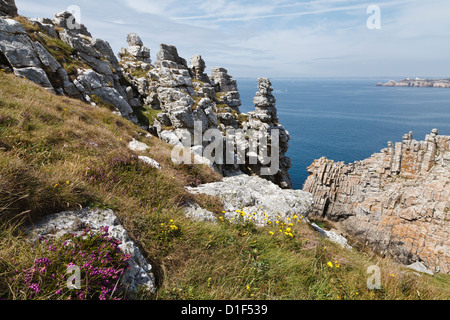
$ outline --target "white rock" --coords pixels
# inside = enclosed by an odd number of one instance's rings
[[[133,151],[145,151],[151,148],[146,144],[138,141],[133,138],[133,140],[128,144],[128,148]]]
[[[340,235],[333,231],[328,231],[321,228],[317,225],[315,223],[311,223],[311,226],[323,236],[333,242],[338,244],[342,247],[350,250],[353,248],[349,245],[348,244],[348,240],[344,237]]]
[[[419,262],[416,262],[412,264],[407,266],[407,268],[414,270],[418,272],[424,273],[428,274],[432,276],[434,275],[433,272],[428,269],[423,263]]]
[[[140,160],[159,170],[161,170],[160,164],[156,161],[155,160],[145,156],[138,156],[139,160]]]
[[[184,208],[185,214],[187,217],[197,221],[205,221],[216,222],[217,220],[213,213],[205,209],[201,208],[198,204],[194,203],[188,203]]]
[[[225,217],[231,219],[238,215],[235,210],[243,210],[246,214],[251,214],[256,225],[263,226],[267,223],[266,219],[270,221],[283,220],[294,215],[302,216],[307,216],[312,204],[312,196],[308,193],[298,190],[289,190],[283,189],[269,181],[257,176],[250,176],[243,174],[230,177],[226,177],[222,181],[218,182],[201,185],[195,188],[186,188],[192,193],[201,193],[221,197],[226,212]],[[265,214],[269,215],[266,218]]]

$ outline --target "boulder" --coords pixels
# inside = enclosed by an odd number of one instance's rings
[[[295,214],[307,217],[313,201],[311,194],[298,190],[285,190],[274,184],[260,177],[242,174],[231,177],[225,177],[222,181],[213,183],[206,184],[193,188],[186,188],[192,193],[200,193],[220,197],[223,202],[227,219],[236,218],[236,210],[241,210],[253,216],[256,225],[263,226],[267,224],[267,220],[273,222],[290,218]]]

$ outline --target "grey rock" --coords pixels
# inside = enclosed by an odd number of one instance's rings
[[[78,34],[83,35],[88,37],[92,37],[92,36],[84,25],[77,22],[75,16],[74,18],[73,14],[67,11],[62,11],[64,12],[57,13],[53,22],[56,26],[63,28],[68,32],[72,34]]]
[[[198,204],[190,202],[185,205],[183,209],[185,213],[186,216],[191,219],[197,221],[201,221],[216,222],[217,220],[214,214],[214,213],[200,207]]]
[[[435,274],[427,268],[423,263],[419,262],[415,262],[415,263],[408,265],[407,268],[414,270],[421,273],[425,273],[430,275],[432,276]]]
[[[129,33],[127,37],[127,42],[130,47],[133,46],[137,46],[142,47],[143,45],[143,43],[140,37],[135,33]]]
[[[225,216],[230,219],[236,217],[236,210],[241,210],[250,214],[255,213],[254,218],[255,225],[264,226],[267,222],[265,221],[267,213],[269,221],[284,220],[291,217],[295,214],[299,215],[307,216],[312,205],[312,198],[311,194],[298,190],[285,190],[265,179],[255,176],[250,176],[243,174],[231,177],[225,177],[222,181],[208,184],[201,185],[195,188],[186,188],[192,193],[201,193],[220,197],[224,203],[224,207],[227,212]]]
[[[16,68],[14,69],[14,73],[18,76],[28,79],[43,87],[48,90],[53,91],[54,90],[52,85],[49,80],[45,72],[45,71],[40,68],[34,67],[30,67],[26,68],[19,68],[21,69]]]
[[[206,68],[206,66],[205,62],[200,55],[194,55],[190,60],[190,67],[189,67],[195,79],[204,82],[210,82],[209,78],[208,77],[204,72]]]

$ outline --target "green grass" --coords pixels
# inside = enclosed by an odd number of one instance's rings
[[[185,186],[216,181],[221,177],[206,166],[175,165],[171,160],[172,147],[156,138],[146,138],[146,132],[103,106],[96,108],[79,101],[51,94],[33,83],[0,72],[0,299],[39,299],[19,293],[29,290],[16,271],[31,268],[38,256],[24,236],[24,227],[46,215],[64,210],[90,206],[113,209],[130,235],[139,245],[154,267],[159,287],[155,295],[140,295],[144,299],[383,299],[449,299],[449,275],[419,276],[387,259],[383,259],[354,250],[348,251],[323,239],[298,217],[288,222],[257,227],[251,222],[251,213],[240,215],[233,221],[224,220],[222,203],[215,197],[194,196],[185,191]],[[185,217],[182,208],[185,201],[195,201],[215,213],[219,219],[217,224],[193,221]],[[367,267],[374,264],[379,265],[382,273],[382,290],[373,291],[366,289]],[[126,146],[133,137],[149,145],[151,149],[141,153],[131,152]],[[61,298],[51,294],[56,284],[46,278],[41,280],[41,288],[49,288],[42,297],[53,299]],[[160,163],[162,170],[157,170],[137,160],[137,155],[147,155]]]

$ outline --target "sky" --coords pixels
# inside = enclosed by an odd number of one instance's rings
[[[389,77],[397,80],[407,77],[450,77],[449,55],[450,51],[450,0],[444,0],[279,0],[84,0],[15,0],[20,12],[23,16],[53,18],[55,14],[75,5],[79,7],[81,23],[85,25],[94,37],[108,41],[116,53],[125,46],[127,33],[133,32],[140,35],[146,46],[150,48],[153,62],[161,43],[175,45],[180,55],[188,61],[194,54],[200,54],[206,62],[208,74],[211,67],[225,67],[233,77],[267,77],[278,78],[317,77]],[[367,11],[372,4],[379,7],[379,20],[376,11]],[[370,24],[379,22],[379,29],[368,28],[368,19]]]

